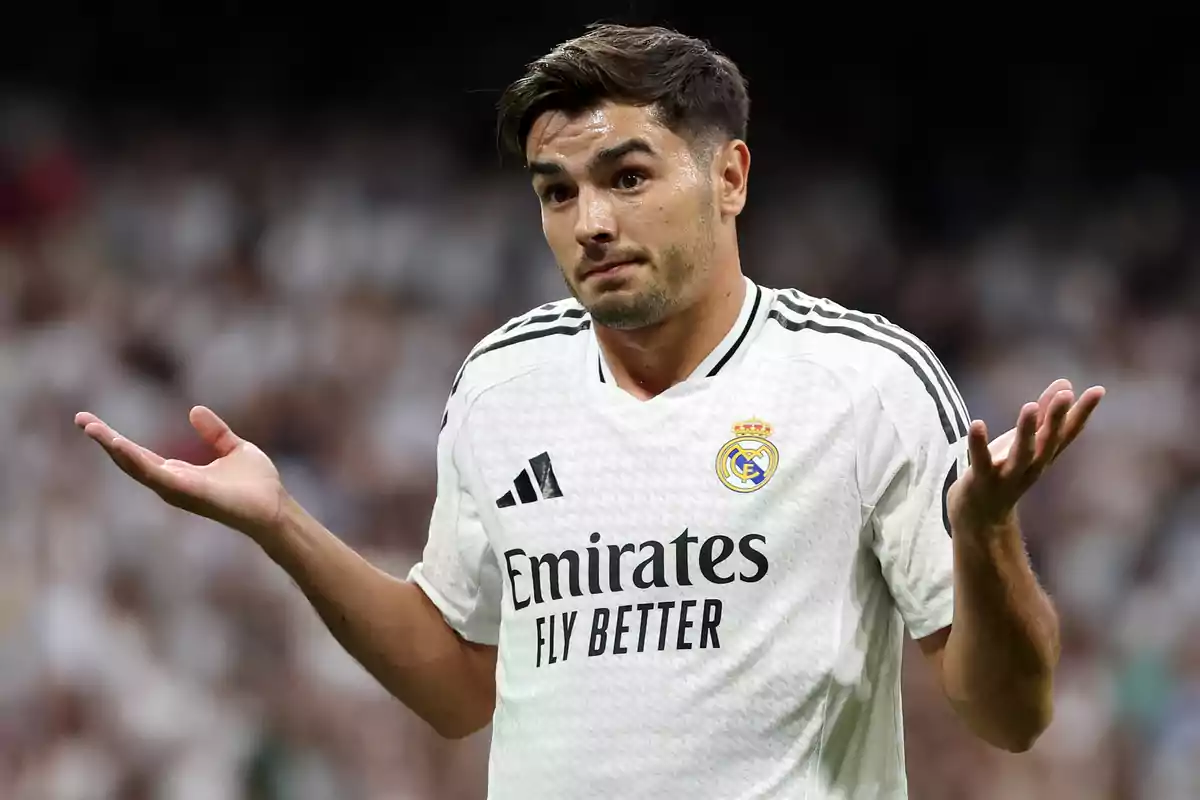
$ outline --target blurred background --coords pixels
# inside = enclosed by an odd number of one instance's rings
[[[1022,506],[1030,552],[1064,619],[1056,721],[1031,753],[1013,757],[979,745],[951,715],[919,657],[907,659],[905,697],[911,797],[1002,799],[1200,798],[1200,383],[1200,254],[1195,64],[1163,63],[1165,21],[1148,33],[1126,20],[1119,36],[1049,33],[1042,19],[1001,20],[837,19],[739,4],[739,16],[716,18],[667,3],[631,3],[610,14],[549,4],[472,11],[421,8],[422,18],[377,18],[348,6],[249,10],[231,2],[167,8],[136,0],[116,7],[49,4],[4,10],[5,50],[0,55],[0,690],[0,797],[16,800],[442,800],[483,798],[487,735],[447,744],[381,691],[333,641],[290,581],[236,534],[169,509],[123,476],[70,424],[76,410],[94,410],[127,435],[171,457],[206,460],[185,419],[191,404],[207,403],[275,458],[300,502],[378,565],[402,576],[421,552],[434,488],[434,446],[443,403],[457,365],[478,338],[514,314],[566,294],[540,233],[536,203],[518,169],[501,163],[492,140],[492,103],[525,63],[595,19],[673,24],[712,41],[742,65],[752,85],[752,193],[742,228],[745,271],[760,283],[799,289],[888,317],[929,341],[951,370],[974,413],[998,433],[1056,376],[1110,389],[1089,429]]]

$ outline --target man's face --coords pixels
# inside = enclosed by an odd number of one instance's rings
[[[650,108],[608,103],[573,116],[553,110],[537,118],[527,139],[526,156],[541,205],[543,230],[570,290],[600,326],[628,330],[656,324],[692,300],[700,277],[708,271],[714,246],[715,199],[709,165],[698,158],[687,141],[660,124]]]

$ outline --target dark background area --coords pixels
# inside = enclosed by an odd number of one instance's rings
[[[1103,191],[1148,173],[1168,170],[1179,180],[1195,182],[1198,167],[1200,63],[1188,63],[1187,33],[1196,15],[1182,6],[1170,13],[1123,7],[1120,12],[974,4],[936,10],[754,3],[718,6],[660,2],[591,5],[585,13],[564,2],[472,6],[425,4],[387,8],[328,4],[160,3],[133,0],[111,4],[46,3],[9,9],[2,56],[8,84],[52,93],[84,117],[97,134],[127,128],[131,118],[144,125],[223,127],[251,122],[285,126],[295,135],[347,114],[385,124],[421,116],[443,122],[486,165],[498,158],[492,141],[493,100],[524,63],[593,20],[669,24],[713,41],[739,63],[752,84],[752,138],[759,178],[769,173],[773,156],[865,163],[884,180],[900,223],[917,235],[945,235],[947,218],[996,213],[1017,202],[1065,200],[1078,191]]]

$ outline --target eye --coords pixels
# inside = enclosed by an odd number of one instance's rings
[[[548,204],[559,204],[565,202],[571,198],[571,193],[568,187],[560,184],[546,186],[541,193],[541,197],[544,202]]]
[[[624,190],[630,190],[637,189],[644,181],[646,177],[642,171],[633,169],[627,169],[619,172],[615,177],[614,184],[616,188]]]

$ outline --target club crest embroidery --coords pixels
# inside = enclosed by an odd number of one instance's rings
[[[758,490],[770,480],[778,467],[780,455],[777,447],[769,439],[773,432],[772,426],[768,423],[755,418],[737,423],[732,426],[733,437],[724,444],[718,454],[715,465],[717,476],[724,485],[735,492],[746,493]]]

